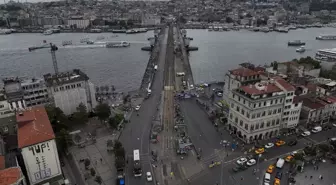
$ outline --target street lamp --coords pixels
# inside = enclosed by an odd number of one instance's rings
[[[261,156],[262,158],[262,154],[259,154],[257,160],[257,168],[256,172],[259,172],[259,160]],[[259,173],[255,173],[257,174],[257,177],[255,178],[259,179]]]

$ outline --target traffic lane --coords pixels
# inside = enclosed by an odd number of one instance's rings
[[[188,100],[182,100],[180,103],[181,110],[183,113],[185,121],[188,131],[188,135],[191,137],[192,141],[196,148],[202,148],[202,157],[206,157],[210,155],[214,152],[214,149],[220,149],[224,148],[220,144],[221,138],[218,132],[216,131],[208,117],[208,115],[197,105],[193,99]]]
[[[209,170],[202,171],[199,175],[198,173],[197,176],[193,178],[191,178],[188,184],[189,185],[215,185],[217,182],[219,185],[222,170],[221,172],[221,167],[216,167],[216,168]]]
[[[153,184],[153,182],[148,182],[146,176],[146,172],[151,172],[152,175],[154,173],[151,171],[150,164],[142,164],[142,176],[140,177],[135,177],[133,171],[133,164],[132,162],[128,164],[127,173],[128,175],[126,177],[126,185],[142,185]]]
[[[313,133],[309,136],[307,137],[311,139],[315,142],[322,142],[328,139],[329,138],[336,137],[336,129],[334,126],[332,129],[323,131],[320,132],[315,134]]]

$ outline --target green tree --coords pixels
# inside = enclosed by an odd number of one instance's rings
[[[96,172],[94,168],[91,168],[90,170],[91,176],[95,176],[96,174]]]
[[[67,151],[68,147],[72,144],[70,134],[69,136],[69,131],[65,129],[61,129],[63,130],[60,130],[60,132],[56,133],[56,140],[57,146],[59,153],[63,153]]]
[[[108,122],[110,126],[112,129],[116,129],[118,125],[118,123],[115,118],[114,116],[113,118],[109,118]]]
[[[96,176],[95,181],[96,182],[100,185],[101,183],[102,185],[102,180],[101,176]]]
[[[68,129],[69,121],[67,117],[60,108],[56,107],[52,105],[48,105],[46,106],[45,107],[46,111],[49,119],[52,125],[54,132],[57,133],[61,131],[63,129]]]
[[[88,114],[86,106],[82,103],[81,102],[77,108],[76,107],[76,111],[73,115],[73,117],[76,123],[81,123],[81,124],[89,122],[88,121]]]
[[[95,109],[95,112],[99,120],[102,121],[106,120],[110,117],[111,113],[110,106],[109,108],[108,104],[102,103],[104,104],[98,104]]]

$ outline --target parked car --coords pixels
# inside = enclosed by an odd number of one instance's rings
[[[258,154],[262,154],[266,151],[265,150],[264,148],[259,148],[255,150],[255,153]]]
[[[282,172],[277,172],[275,178],[281,180],[282,176]]]
[[[257,161],[254,159],[250,159],[246,164],[248,165],[246,166],[251,166],[255,165]]]
[[[289,141],[288,145],[291,146],[293,146],[297,144],[297,140],[292,140],[290,141]]]
[[[152,172],[147,172],[146,175],[147,181],[150,182],[153,180],[151,173]]]
[[[272,174],[274,170],[275,166],[273,164],[269,165],[269,166],[266,171],[268,172],[266,173]]]
[[[231,169],[233,170],[231,171],[236,172],[243,171],[247,169],[248,168],[244,165],[237,165]]]
[[[321,131],[322,131],[322,127],[321,126],[317,126],[313,128],[312,131],[313,133],[317,133]]]
[[[286,142],[282,140],[278,140],[276,143],[276,147],[277,145],[278,147],[284,145]]]
[[[304,137],[309,136],[311,135],[310,131],[305,131],[300,135]]]
[[[293,156],[291,155],[290,155],[286,157],[285,160],[287,162],[289,162],[293,160]]]

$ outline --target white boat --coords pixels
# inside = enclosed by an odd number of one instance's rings
[[[208,29],[208,31],[213,31],[213,26],[209,26]]]
[[[72,40],[68,41],[63,41],[62,44],[64,46],[68,45],[72,45]]]
[[[80,38],[80,43],[87,43],[89,40],[89,38],[82,38],[81,40]]]
[[[263,32],[268,33],[270,31],[269,28],[265,27],[260,28],[260,31]]]
[[[0,29],[0,35],[2,35],[11,34],[12,32],[12,30],[10,29]]]
[[[120,41],[122,42],[110,42],[106,43],[106,48],[116,48],[129,47],[130,45],[131,44],[125,41]]]
[[[316,56],[317,57],[321,59],[331,61],[335,61],[336,59],[336,48],[333,48],[329,49],[321,49],[317,51]]]
[[[53,33],[53,31],[51,30],[46,30],[42,33],[45,35],[52,35]]]
[[[320,35],[315,38],[318,40],[336,40],[336,35]]]
[[[302,53],[306,51],[305,47],[303,46],[299,47],[301,48],[296,49],[296,52]]]

